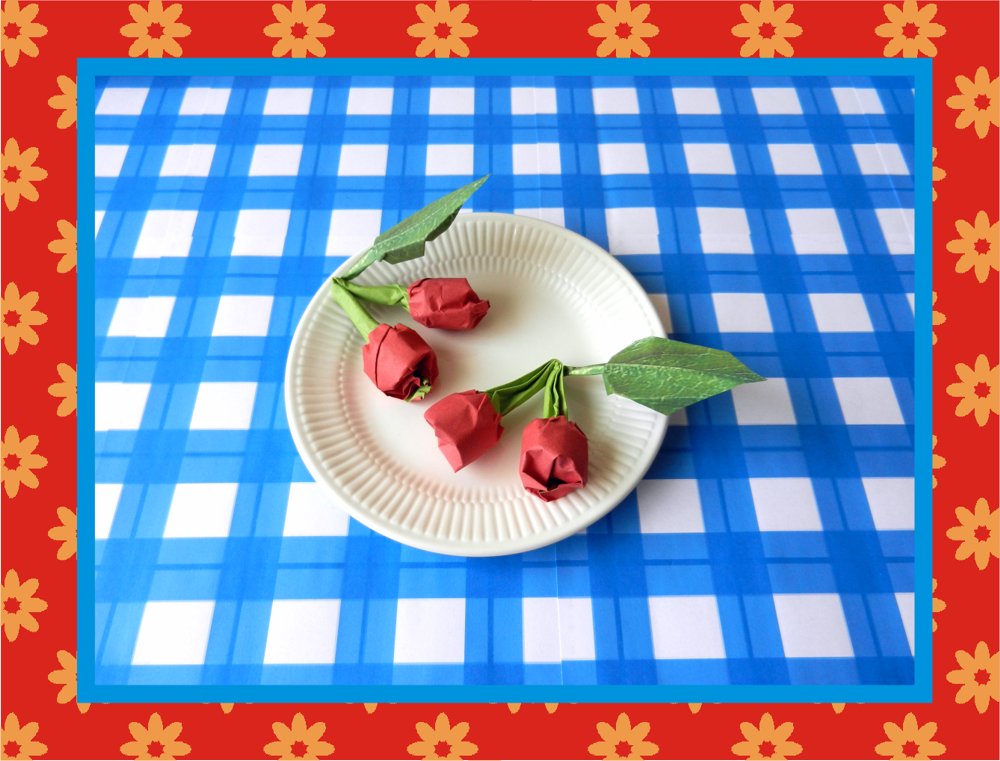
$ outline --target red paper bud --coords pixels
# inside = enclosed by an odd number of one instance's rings
[[[488,301],[481,300],[465,278],[428,278],[414,282],[407,290],[409,311],[416,321],[428,327],[455,330],[467,330],[475,327],[486,314],[490,306]]]
[[[364,371],[380,390],[390,397],[411,400],[423,398],[437,378],[438,372],[436,357],[432,349],[415,331],[404,325],[391,326],[382,323],[369,334],[368,342],[362,349]]]
[[[503,430],[501,418],[487,395],[482,392],[471,390],[448,395],[434,404],[425,412],[424,417],[436,433],[440,449],[455,472],[481,456],[498,442]]]
[[[588,442],[586,436],[579,427],[564,416],[534,419],[523,431],[520,461],[521,479],[525,489],[547,502],[560,498],[573,491],[586,485],[588,469]]]

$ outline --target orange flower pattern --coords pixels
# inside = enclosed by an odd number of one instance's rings
[[[407,27],[407,35],[421,40],[414,53],[419,57],[426,57],[432,54],[439,59],[453,55],[466,58],[471,52],[465,39],[478,35],[479,28],[467,21],[469,10],[469,3],[460,3],[452,8],[448,0],[436,0],[433,8],[423,3],[417,4],[415,9],[420,22]]]
[[[934,596],[932,596],[932,631],[936,631],[938,627],[937,619],[933,617],[934,613],[940,612],[946,609],[947,605],[944,600]],[[932,595],[936,593],[938,585],[937,579],[932,579]]]
[[[660,30],[657,26],[647,21],[651,9],[649,3],[642,3],[633,7],[630,0],[618,0],[613,8],[610,4],[600,3],[596,8],[601,21],[588,27],[589,36],[602,39],[595,54],[600,57],[608,57],[613,53],[616,58],[627,58],[633,55],[649,57],[651,50],[645,39],[657,36]]]
[[[932,200],[937,200],[938,196],[938,192],[935,183],[947,177],[947,172],[942,168],[936,165],[936,163],[932,163]],[[932,149],[932,162],[936,162],[938,153],[938,149],[936,147]]]
[[[8,713],[0,730],[0,748],[3,758],[22,759],[32,759],[45,755],[49,749],[45,744],[35,739],[38,733],[39,727],[38,722],[28,722],[22,726],[16,714]]]
[[[981,283],[986,281],[992,270],[1000,270],[1000,221],[991,224],[986,211],[979,211],[972,225],[964,220],[956,220],[955,227],[960,237],[945,244],[947,251],[961,255],[954,270],[961,274],[973,269],[977,280]]]
[[[937,476],[933,472],[933,471],[944,467],[947,463],[946,459],[935,451],[938,443],[938,436],[932,436],[932,488],[936,488],[938,483]]]
[[[443,712],[438,714],[433,727],[424,722],[417,722],[416,727],[419,740],[408,745],[407,751],[410,755],[424,759],[461,759],[473,756],[478,752],[478,746],[466,739],[469,729],[468,722],[460,722],[452,726],[447,715]]]
[[[947,319],[945,314],[936,310],[932,310],[932,344],[936,344],[938,339],[935,331],[933,331],[933,326],[937,326],[943,324]],[[938,297],[937,291],[932,292],[932,306],[936,304]]]
[[[335,749],[334,745],[321,739],[327,729],[325,722],[317,722],[308,726],[302,713],[295,713],[290,726],[275,721],[271,726],[277,739],[264,746],[264,753],[270,756],[284,759],[297,758],[314,759],[331,755]]]
[[[0,11],[0,44],[6,64],[11,67],[17,64],[21,54],[30,57],[38,57],[39,51],[34,39],[47,35],[47,28],[35,20],[39,11],[38,3],[30,3],[21,7],[18,0],[6,0]]]
[[[946,750],[945,745],[932,739],[937,731],[937,722],[929,722],[923,725],[919,724],[913,712],[906,714],[901,727],[892,722],[886,722],[883,726],[887,739],[875,747],[875,754],[894,759],[912,758],[917,759],[926,759],[943,754]]]
[[[1000,702],[1000,651],[991,654],[986,643],[980,640],[972,654],[960,649],[954,654],[960,668],[949,672],[946,676],[947,682],[960,686],[955,698],[955,703],[962,704],[972,701],[980,715],[986,712],[991,702]]]
[[[326,56],[326,48],[320,39],[332,36],[335,32],[334,27],[322,21],[326,11],[326,4],[316,3],[308,7],[304,0],[294,0],[289,7],[276,2],[272,8],[276,21],[266,26],[263,31],[266,36],[278,39],[272,49],[272,57],[282,57],[288,55],[294,58],[302,58],[310,54],[317,57]]]
[[[57,223],[57,229],[61,237],[48,243],[48,250],[61,256],[56,268],[58,273],[64,274],[73,270],[77,263],[77,230],[75,225],[67,220],[61,218]]]
[[[765,758],[780,759],[798,755],[802,752],[802,746],[790,740],[794,727],[790,721],[776,726],[770,713],[765,712],[761,717],[759,725],[755,725],[751,722],[742,722],[740,728],[744,739],[734,744],[731,749],[734,755],[750,759],[761,759]]]
[[[60,522],[57,526],[51,528],[47,534],[49,538],[59,543],[57,554],[57,560],[68,560],[76,554],[77,542],[77,522],[76,513],[64,506],[59,506],[57,510],[57,516]]]
[[[734,36],[747,39],[740,48],[740,56],[747,57],[758,55],[763,58],[772,58],[776,54],[786,57],[793,57],[794,51],[787,38],[796,38],[802,34],[802,27],[789,21],[793,11],[793,4],[786,3],[776,7],[773,0],[762,0],[757,8],[748,3],[741,4],[739,9],[745,21],[733,27],[731,31]]]
[[[57,660],[61,668],[52,671],[46,676],[49,682],[61,686],[56,698],[57,703],[64,704],[75,701],[77,694],[77,659],[73,654],[65,650],[58,650],[57,655]],[[90,703],[77,703],[78,710],[83,714],[90,710]]]
[[[960,543],[956,551],[955,558],[960,561],[972,557],[979,570],[986,570],[992,556],[1000,559],[1000,508],[991,511],[986,498],[979,498],[976,503],[973,512],[961,506],[954,511],[960,524],[949,528],[945,536]]]
[[[959,75],[955,81],[960,92],[948,98],[946,102],[947,106],[960,112],[955,123],[956,128],[961,129],[973,126],[976,134],[980,139],[985,138],[989,132],[991,126],[1000,126],[1000,78],[990,79],[987,68],[980,65],[972,79]]]
[[[22,151],[16,139],[8,138],[4,146],[0,163],[0,191],[8,211],[14,211],[19,205],[21,198],[31,202],[37,201],[40,196],[33,184],[48,177],[48,173],[44,168],[35,165],[39,152],[38,147],[30,147]]]
[[[9,642],[15,642],[22,628],[29,632],[38,632],[39,624],[33,615],[48,609],[47,601],[33,596],[40,586],[37,579],[27,579],[22,583],[16,571],[10,568],[6,573],[0,586],[0,597],[2,597],[2,620],[0,620],[5,636]]]
[[[973,412],[978,426],[985,426],[991,414],[1000,414],[1000,398],[998,398],[998,386],[1000,386],[1000,364],[991,368],[987,357],[981,354],[977,357],[974,367],[959,363],[955,368],[959,381],[946,387],[946,394],[960,399],[954,413],[961,418]]]
[[[127,52],[130,57],[147,56],[153,58],[160,58],[166,55],[180,58],[183,49],[176,39],[190,36],[191,28],[178,20],[182,11],[182,5],[177,2],[164,7],[162,0],[150,0],[145,8],[140,3],[130,3],[129,12],[132,18],[131,22],[121,27],[120,32],[123,37],[134,39]]]
[[[647,722],[641,722],[633,726],[628,715],[624,712],[619,714],[614,726],[606,722],[600,722],[595,726],[600,740],[591,744],[588,748],[589,754],[605,759],[641,759],[659,752],[659,746],[647,739],[651,725]]]
[[[22,296],[17,285],[12,282],[6,286],[0,304],[0,313],[2,313],[2,324],[0,330],[4,346],[8,354],[13,354],[18,350],[21,340],[30,345],[37,345],[39,338],[33,327],[47,323],[47,314],[34,309],[39,299],[38,291],[30,291]]]
[[[929,2],[920,7],[915,0],[904,0],[901,7],[888,3],[883,6],[887,21],[874,29],[877,36],[889,39],[883,50],[883,55],[890,58],[899,55],[908,58],[916,57],[920,54],[930,57],[937,56],[937,48],[931,39],[943,36],[947,29],[942,25],[932,21],[937,11],[937,5]]]
[[[61,75],[57,77],[57,85],[60,92],[48,99],[48,105],[52,108],[61,112],[57,120],[57,128],[66,129],[75,124],[77,119],[77,88],[75,80],[69,76]]]
[[[48,393],[54,397],[60,400],[56,413],[59,417],[65,417],[76,411],[77,405],[77,376],[75,368],[65,363],[61,363],[55,368],[60,380],[48,386]]]
[[[35,452],[40,439],[35,435],[30,435],[22,439],[14,426],[8,426],[0,446],[3,488],[8,498],[12,499],[18,494],[21,484],[30,489],[38,488],[39,480],[33,471],[45,467],[48,463],[46,458]]]
[[[189,754],[192,747],[178,738],[182,730],[182,724],[178,721],[165,726],[159,714],[155,712],[150,717],[147,726],[139,722],[130,722],[129,727],[132,739],[120,745],[120,752],[125,756],[140,759],[171,759]]]

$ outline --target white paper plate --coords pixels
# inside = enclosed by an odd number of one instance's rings
[[[664,416],[623,398],[606,395],[601,377],[567,377],[569,415],[589,437],[589,485],[549,504],[528,494],[519,483],[518,460],[522,427],[541,412],[541,395],[504,418],[505,433],[496,448],[455,474],[437,447],[434,432],[422,417],[429,405],[451,392],[487,388],[507,382],[553,357],[573,366],[603,362],[637,338],[665,333],[656,312],[642,288],[621,264],[594,243],[563,228],[531,218],[495,213],[460,213],[447,232],[428,245],[426,256],[397,265],[375,264],[358,279],[363,284],[403,283],[426,277],[467,277],[480,296],[491,301],[491,310],[475,330],[460,332],[435,330],[416,324],[403,309],[372,308],[375,319],[413,326],[436,351],[441,374],[430,395],[422,402],[408,403],[381,395],[362,370],[362,339],[321,283],[294,333],[286,369],[285,400],[290,430],[299,452],[314,479],[328,489],[333,502],[369,528],[408,545],[435,552],[467,556],[488,556],[522,552],[551,544],[587,527],[617,505],[640,481],[659,449],[668,423]]]

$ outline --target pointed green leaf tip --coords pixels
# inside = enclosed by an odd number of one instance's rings
[[[444,232],[452,223],[463,205],[471,196],[490,176],[486,175],[445,195],[397,224],[377,237],[373,244],[343,278],[351,280],[373,263],[383,260],[393,264],[424,256],[426,242],[434,239]]]
[[[623,396],[663,414],[667,414],[733,388],[744,383],[766,380],[748,368],[729,352],[657,337],[648,337],[635,342],[616,354],[604,367],[603,376],[607,393]]]

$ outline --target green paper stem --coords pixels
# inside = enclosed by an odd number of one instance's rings
[[[558,366],[560,377],[562,373],[562,363],[554,359],[543,364],[520,377],[505,384],[489,389],[484,392],[489,398],[500,416],[505,415],[529,400],[545,387],[547,382],[555,367]]]
[[[603,373],[605,368],[605,364],[595,364],[597,365],[592,365],[576,367],[568,366],[565,367],[565,374],[569,376],[580,376],[599,375]]]
[[[567,401],[565,389],[564,365],[556,359],[550,363],[552,366],[545,380],[542,414],[542,418],[551,418],[559,416],[567,417]]]
[[[398,284],[375,286],[366,286],[347,281],[342,278],[333,278],[336,282],[356,297],[372,303],[388,306],[401,306],[408,311],[408,297],[406,288]]]
[[[372,331],[381,324],[373,318],[356,298],[344,285],[340,279],[336,278],[331,280],[332,294],[334,299],[342,308],[363,338],[367,338]]]

